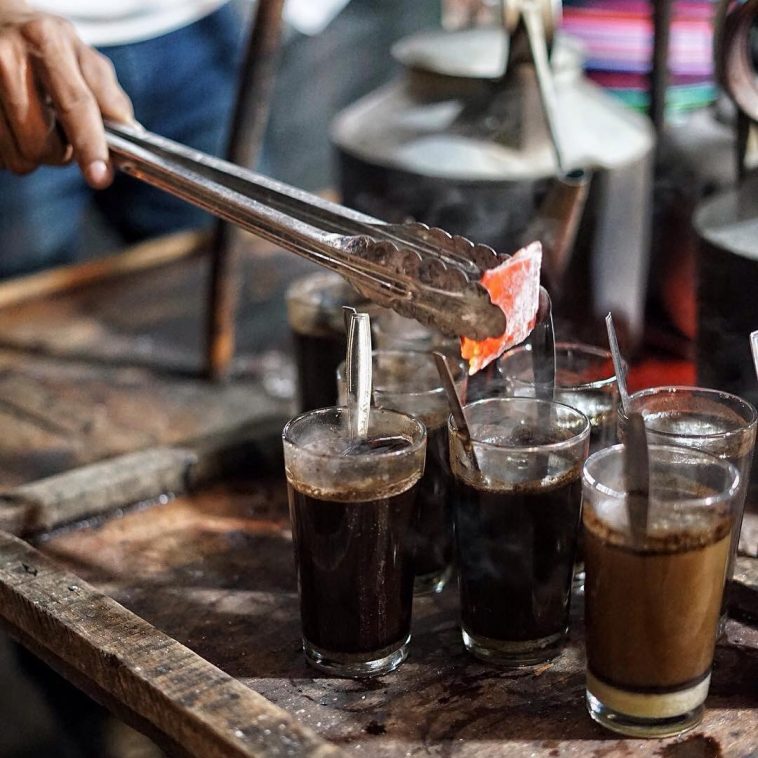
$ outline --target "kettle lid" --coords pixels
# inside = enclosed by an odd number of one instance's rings
[[[394,58],[408,69],[463,79],[496,80],[503,77],[508,59],[510,38],[503,28],[497,27],[477,27],[451,31],[437,29],[426,31],[401,39],[392,46],[391,51]],[[561,43],[554,47],[551,63],[555,74],[570,70],[578,73],[583,65],[584,51],[578,39],[562,36]]]
[[[736,188],[719,194],[705,201],[696,211],[694,218],[694,224],[699,236],[710,244],[751,260],[758,260],[758,175],[750,175]]]

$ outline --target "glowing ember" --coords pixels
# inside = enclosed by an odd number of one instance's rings
[[[540,242],[534,242],[519,251],[499,266],[485,272],[481,279],[481,283],[490,295],[493,303],[500,307],[506,317],[506,332],[500,337],[476,341],[465,337],[461,337],[461,355],[469,364],[469,374],[474,374],[494,361],[506,351],[524,340],[535,326],[539,300],[540,271],[542,254],[542,248]]]

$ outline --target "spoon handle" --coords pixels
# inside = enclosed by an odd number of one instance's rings
[[[627,492],[627,504],[630,529],[634,544],[643,544],[647,533],[649,505],[649,457],[646,433],[643,417],[637,413],[630,413],[626,433],[626,439],[624,445],[624,466],[625,488]]]
[[[455,384],[447,359],[442,353],[434,352],[433,355],[440,378],[446,393],[451,412],[464,448],[474,471],[480,472],[479,463],[471,441],[470,432],[461,401],[456,389]]]
[[[623,360],[621,354],[612,315],[609,311],[606,317],[606,324],[610,348],[612,356],[621,403],[624,413],[628,413],[630,404],[629,395],[627,387]]]
[[[348,331],[346,367],[347,400],[351,439],[366,439],[368,435],[372,386],[372,347],[369,315],[365,313],[351,313]]]

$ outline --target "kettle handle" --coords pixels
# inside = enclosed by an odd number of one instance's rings
[[[555,156],[559,174],[564,175],[566,171],[558,124],[558,106],[554,80],[549,58],[548,43],[560,21],[562,5],[560,0],[501,0],[503,24],[511,39],[509,47],[509,59],[507,63],[507,71],[516,62],[528,61],[533,63],[537,78],[540,100]]]

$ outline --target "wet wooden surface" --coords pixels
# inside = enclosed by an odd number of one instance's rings
[[[592,724],[584,711],[581,609],[575,606],[571,641],[564,655],[548,666],[504,672],[478,664],[464,653],[457,628],[455,592],[418,600],[414,609],[414,637],[409,660],[394,674],[365,683],[319,676],[305,666],[299,647],[298,609],[283,481],[267,475],[255,448],[236,451],[235,468],[261,475],[254,483],[217,485],[190,496],[158,499],[163,490],[178,492],[219,468],[205,441],[220,436],[254,434],[288,411],[288,403],[271,391],[271,358],[287,339],[281,295],[292,277],[305,269],[294,256],[278,256],[267,246],[253,245],[244,252],[238,359],[232,381],[217,387],[202,381],[204,301],[209,262],[201,256],[70,289],[42,300],[21,302],[17,285],[0,316],[0,527],[26,535],[93,515],[90,519],[37,538],[35,543],[51,562],[23,542],[0,532],[0,619],[32,650],[107,705],[178,748],[199,745],[203,755],[252,755],[282,747],[282,754],[330,754],[323,737],[357,756],[663,755],[672,758],[752,755],[757,744],[758,631],[748,624],[730,621],[727,642],[720,646],[704,725],[686,739],[648,742],[622,740]],[[742,605],[751,610],[758,595],[756,560],[741,561]],[[66,474],[77,467],[135,451],[144,453]],[[139,658],[166,655],[145,673]],[[198,700],[205,681],[211,688]]]
[[[621,739],[595,725],[585,713],[581,613],[580,602],[574,606],[571,639],[566,651],[550,665],[505,672],[477,663],[464,652],[456,620],[456,592],[447,589],[440,597],[416,599],[410,659],[395,673],[375,680],[359,682],[317,675],[305,665],[299,646],[299,617],[284,485],[279,477],[270,477],[255,483],[218,485],[195,494],[80,528],[56,532],[39,541],[40,549],[155,626],[295,716],[302,723],[354,755],[509,756],[609,755],[712,756],[753,756],[758,742],[758,628],[730,620],[726,641],[718,646],[711,692],[703,725],[684,739],[646,741]],[[741,571],[755,571],[755,560],[741,559]],[[756,588],[748,601],[756,603]]]
[[[191,755],[206,758],[249,758],[266,755],[275,758],[340,758],[341,752],[296,721],[294,717],[160,631],[72,573],[64,571],[25,542],[0,531],[0,602],[2,627],[44,661],[116,714],[156,739],[172,755]]]
[[[289,347],[282,295],[291,278],[311,268],[292,255],[277,254],[269,245],[248,243],[241,252],[242,294],[238,323],[239,353],[231,381],[216,386],[199,378],[204,365],[204,314],[209,263],[206,255],[170,262],[159,268],[136,271],[94,283],[86,277],[57,276],[56,281],[81,283],[55,295],[16,303],[25,290],[38,291],[37,277],[24,287],[18,282],[0,284],[0,305],[6,292],[11,305],[0,309],[0,487],[10,487],[133,450],[180,443],[224,430],[266,414],[285,414],[290,406],[274,396],[287,393],[286,376],[276,378],[277,363],[271,368],[270,359]],[[284,388],[267,394],[261,385],[281,378]]]

